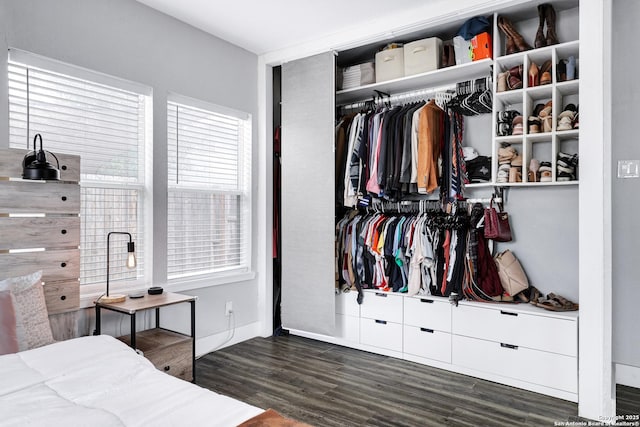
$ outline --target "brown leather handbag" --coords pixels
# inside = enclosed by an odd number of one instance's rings
[[[493,197],[490,204],[490,207],[484,209],[484,237],[499,242],[508,242],[512,240],[512,235],[509,222],[509,216],[507,212],[502,211],[498,212],[493,206]]]

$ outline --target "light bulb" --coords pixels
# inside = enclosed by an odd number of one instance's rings
[[[128,254],[126,265],[127,268],[131,269],[135,268],[137,264],[135,254],[136,253],[130,252]]]

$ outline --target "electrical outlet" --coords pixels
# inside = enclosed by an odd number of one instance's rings
[[[230,316],[232,312],[233,308],[232,305],[232,301],[227,301],[225,307],[225,316]]]

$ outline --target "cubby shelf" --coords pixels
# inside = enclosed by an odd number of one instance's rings
[[[494,165],[494,180],[497,180],[497,157],[498,149],[507,144],[513,144],[523,157],[522,176],[526,179],[529,163],[532,158],[550,161],[553,177],[552,182],[523,182],[494,184],[499,186],[512,187],[557,186],[578,185],[580,181],[557,181],[557,156],[561,151],[573,154],[579,145],[579,129],[557,131],[558,116],[569,103],[578,104],[579,82],[578,78],[567,81],[557,82],[557,63],[574,55],[577,64],[579,52],[579,40],[568,42],[498,57],[495,60],[494,79],[498,79],[499,74],[519,65],[523,66],[523,88],[515,90],[494,93],[494,125],[497,124],[496,114],[500,111],[511,109],[517,109],[523,116],[525,135],[496,136],[494,131],[493,141]],[[552,100],[552,131],[540,133],[527,133],[527,121],[537,104],[543,104]],[[527,74],[530,64],[534,63],[539,66],[546,60],[551,60],[552,83],[528,87]]]

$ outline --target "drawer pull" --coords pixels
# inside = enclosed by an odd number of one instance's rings
[[[375,295],[375,296],[382,297],[386,298],[388,295],[384,293],[380,293],[376,292]]]
[[[375,320],[375,322],[379,324],[383,324],[386,325],[387,323],[387,321],[381,320]]]
[[[67,300],[66,299],[66,296],[64,295],[63,295],[59,298],[63,301]]]
[[[434,330],[433,329],[423,328],[421,326],[420,331],[430,333],[434,333]]]
[[[507,348],[515,350],[519,349],[517,345],[513,345],[504,343],[502,343],[499,345],[503,348]]]
[[[170,366],[166,366],[163,368],[165,372],[169,371],[170,370]]]
[[[434,300],[430,299],[425,299],[421,298],[420,301],[420,302],[425,303],[434,303]]]
[[[518,313],[509,312],[507,311],[501,310],[500,313],[504,315],[514,316],[518,316]]]

